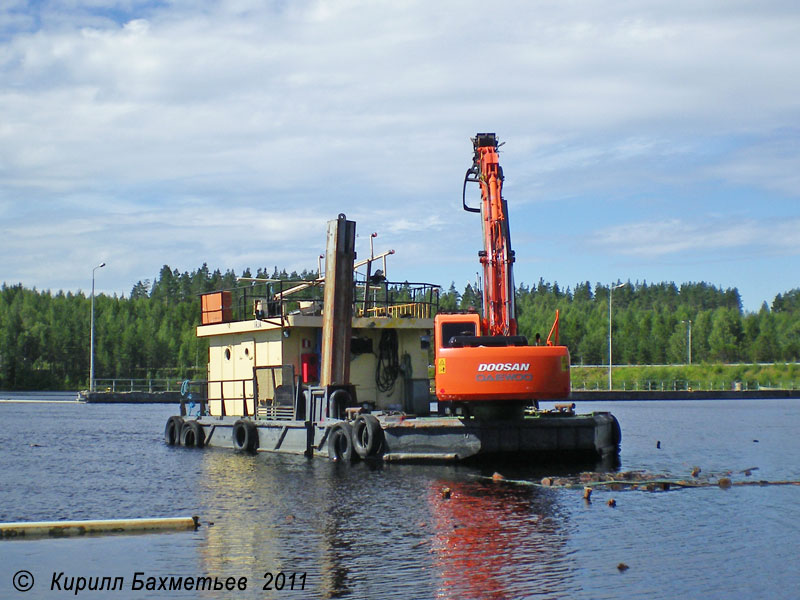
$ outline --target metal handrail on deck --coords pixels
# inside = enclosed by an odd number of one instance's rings
[[[284,325],[286,316],[294,314],[320,314],[323,302],[324,284],[318,280],[312,282],[292,280],[281,280],[265,282],[254,281],[252,285],[205,293],[201,295],[202,324],[243,321],[255,319]],[[356,281],[352,313],[357,316],[390,317],[412,316],[418,318],[430,318],[438,311],[440,286],[427,283],[393,282],[385,281],[369,284]],[[217,296],[209,301],[211,308],[203,311],[204,297]]]
[[[221,414],[225,417],[225,400],[238,400],[243,402],[243,416],[255,416],[249,414],[247,408],[247,400],[253,400],[254,404],[254,412],[255,410],[255,386],[252,378],[247,379],[213,380],[207,381],[207,401],[221,401]],[[236,395],[229,397],[225,396],[225,383],[232,384],[241,383],[241,395]],[[211,385],[219,384],[219,395],[212,395]],[[251,394],[247,395],[247,385],[248,381],[253,386]]]
[[[388,316],[394,318],[404,317],[423,318],[431,318],[431,307],[429,304],[415,303],[402,304],[390,306],[379,306],[370,308],[365,311],[362,309],[358,309],[357,316],[361,317],[365,316],[376,317]]]

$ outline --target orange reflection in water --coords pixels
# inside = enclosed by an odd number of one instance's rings
[[[428,491],[427,500],[433,518],[434,538],[431,552],[441,579],[437,597],[451,599],[477,598],[495,600],[517,598],[534,588],[538,591],[563,589],[565,577],[568,578],[564,548],[566,537],[553,514],[550,499],[537,491],[515,489],[501,483],[454,483],[441,481],[433,484]],[[450,488],[450,498],[443,497],[442,488]]]

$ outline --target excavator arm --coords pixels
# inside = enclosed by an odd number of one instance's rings
[[[502,195],[503,171],[499,163],[498,144],[495,133],[479,133],[472,139],[474,148],[473,164],[465,175],[462,199],[464,210],[481,213],[484,248],[479,254],[484,276],[483,289],[484,314],[481,325],[482,334],[492,336],[500,335],[507,336],[517,335],[517,328],[515,313],[513,271],[514,255],[511,245],[507,204]],[[481,208],[470,208],[466,202],[466,185],[470,182],[479,183],[481,192]]]

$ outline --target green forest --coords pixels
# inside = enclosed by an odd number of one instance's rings
[[[763,304],[758,312],[743,311],[738,291],[701,283],[628,283],[612,291],[613,353],[614,365],[663,365],[688,363],[691,330],[691,362],[698,366],[737,363],[793,363],[800,360],[800,289],[792,289]],[[200,293],[235,287],[237,276],[233,271],[210,271],[205,263],[197,270],[182,273],[165,265],[153,281],[137,281],[128,296],[95,296],[95,378],[170,378],[204,377],[208,343],[195,337],[195,328],[200,318]],[[88,386],[91,300],[86,293],[39,291],[5,283],[0,288],[0,390],[73,390]],[[608,365],[609,286],[585,282],[567,289],[541,280],[535,285],[520,284],[516,293],[519,332],[532,340],[537,332],[546,339],[557,309],[560,313],[560,342],[569,346],[573,365]],[[439,295],[439,310],[465,310],[481,306],[478,292],[470,286],[459,292],[453,284]],[[316,273],[289,273],[275,269],[244,270],[241,277],[266,277],[289,280],[315,278]]]

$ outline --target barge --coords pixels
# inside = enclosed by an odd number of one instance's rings
[[[454,396],[432,394],[429,367],[449,319],[437,324],[439,286],[427,283],[389,282],[386,261],[393,251],[374,255],[371,235],[369,258],[355,262],[355,223],[341,215],[328,223],[325,270],[316,280],[298,282],[248,279],[235,289],[206,293],[201,298],[201,322],[196,333],[209,341],[207,381],[182,399],[180,413],[167,419],[163,438],[168,445],[199,448],[213,446],[244,452],[281,452],[348,462],[361,459],[387,461],[458,461],[501,456],[529,461],[602,460],[618,455],[620,427],[611,413],[576,414],[568,399],[546,411],[539,408],[535,391],[529,392],[525,403],[516,398],[512,410],[471,410],[472,404],[453,402]],[[569,353],[554,360],[568,380]],[[467,382],[454,382],[460,390]],[[440,357],[436,368],[445,368]]]

